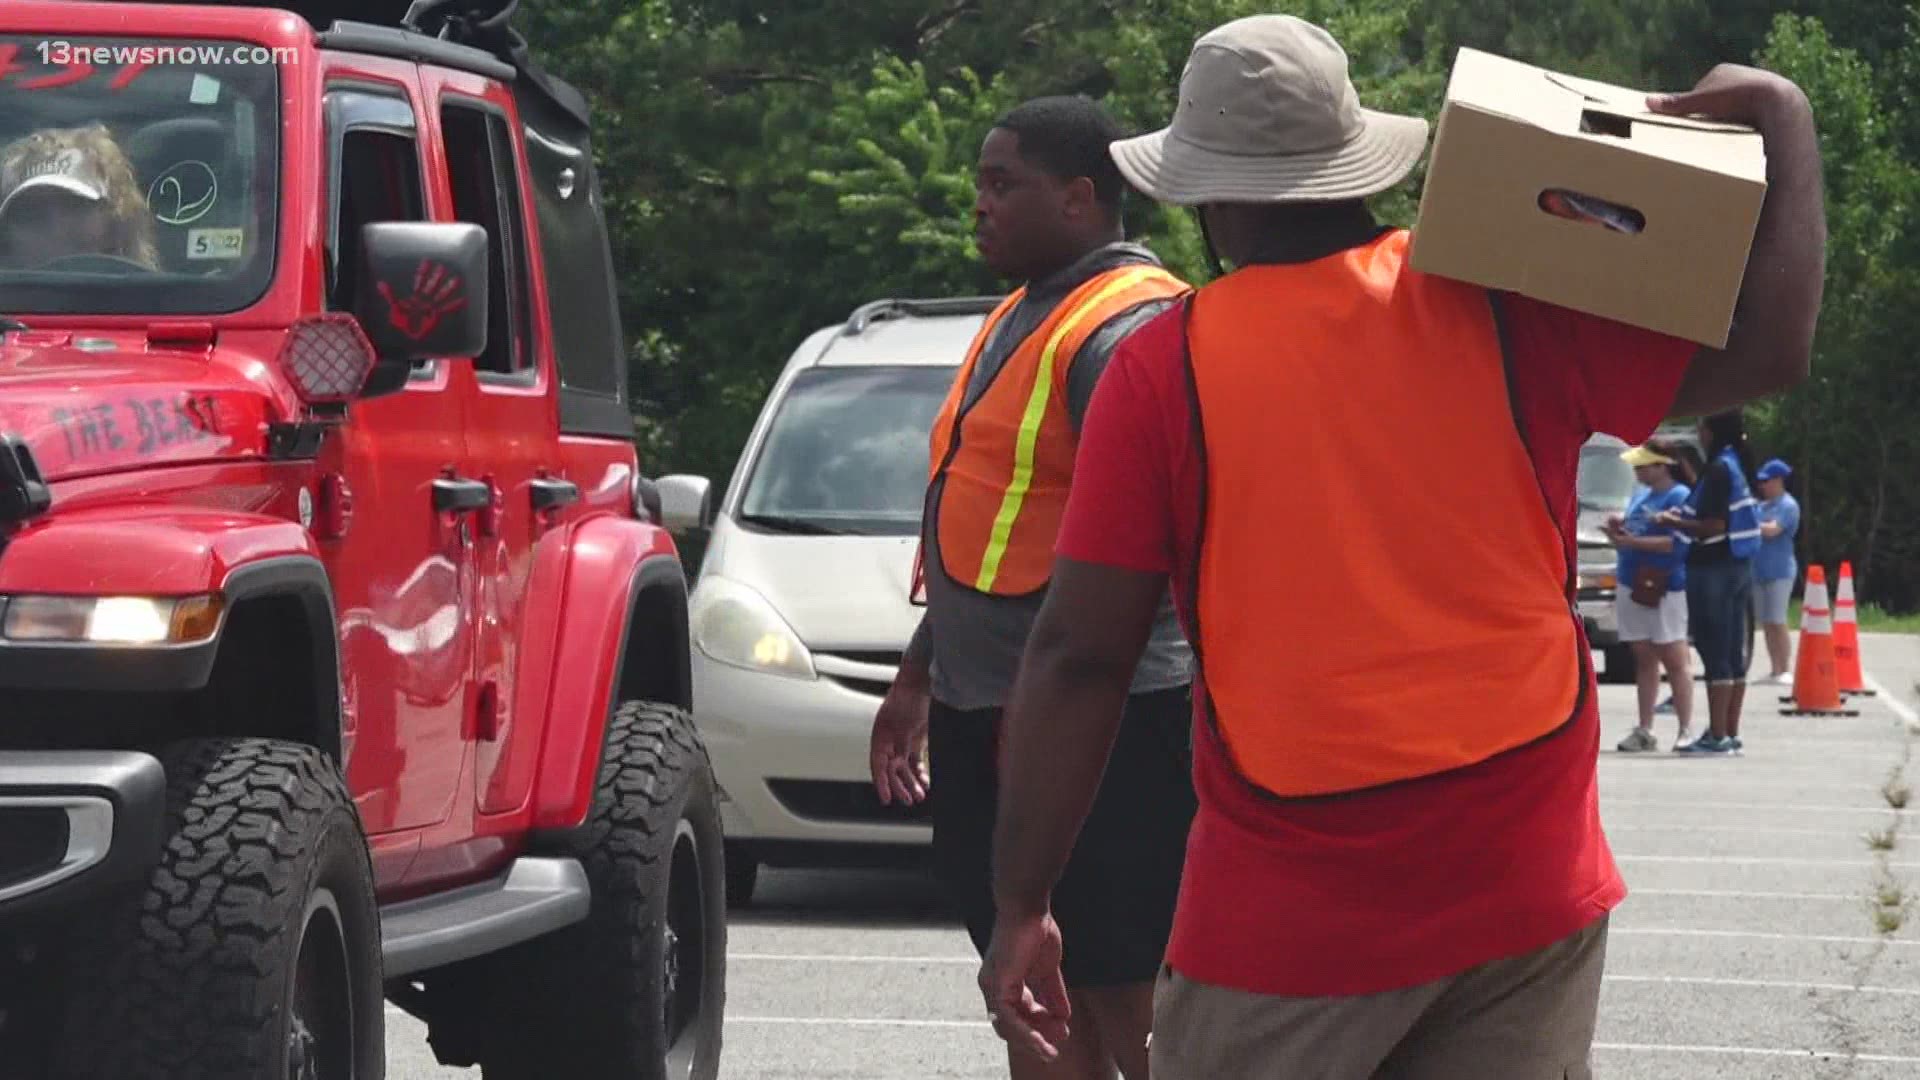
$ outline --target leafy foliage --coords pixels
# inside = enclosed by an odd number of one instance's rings
[[[651,468],[701,471],[724,482],[772,378],[805,335],[877,296],[995,292],[1003,288],[975,259],[970,240],[973,156],[995,116],[1039,93],[1085,93],[1101,98],[1133,132],[1163,124],[1194,37],[1232,18],[1274,10],[1247,0],[1054,0],[1046,5],[963,0],[526,0],[519,19],[543,60],[593,99],[631,350],[637,436]],[[1464,44],[1631,86],[1684,88],[1719,61],[1762,62],[1801,82],[1815,103],[1826,157],[1831,237],[1827,300],[1811,382],[1754,410],[1764,451],[1790,456],[1807,518],[1807,554],[1825,561],[1853,558],[1865,593],[1896,611],[1920,608],[1919,376],[1911,358],[1920,309],[1906,301],[1920,284],[1920,109],[1920,5],[1910,0],[1299,0],[1286,9],[1328,28],[1347,50],[1363,102],[1372,107],[1434,117],[1455,50]],[[1202,241],[1190,215],[1131,199],[1128,228],[1192,281],[1205,279]],[[1377,202],[1382,217],[1407,225],[1415,218],[1421,173]]]

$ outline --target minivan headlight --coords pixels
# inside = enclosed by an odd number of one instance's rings
[[[817,676],[809,651],[764,596],[746,585],[720,577],[706,576],[697,588],[689,619],[695,646],[714,661],[741,668],[810,680]]]

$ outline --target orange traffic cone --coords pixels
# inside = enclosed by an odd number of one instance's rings
[[[1873,691],[1865,686],[1860,651],[1857,614],[1851,563],[1843,560],[1840,569],[1835,603],[1834,624],[1834,649],[1837,681],[1840,692],[1846,696],[1875,696]]]
[[[1839,689],[1835,667],[1832,613],[1828,606],[1824,568],[1816,564],[1809,568],[1796,666],[1794,692],[1780,711],[1781,715],[1834,715],[1857,716],[1859,711],[1844,708]]]

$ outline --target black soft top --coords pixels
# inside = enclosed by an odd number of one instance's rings
[[[324,46],[400,57],[470,69],[506,79],[541,95],[584,129],[590,124],[588,101],[576,88],[541,68],[532,57],[525,38],[510,24],[520,0],[192,0],[207,6],[272,7],[297,13],[316,29]]]

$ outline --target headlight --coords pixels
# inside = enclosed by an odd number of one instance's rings
[[[766,599],[750,587],[720,577],[705,577],[700,584],[689,615],[694,644],[711,659],[731,666],[811,680],[817,677],[809,651]]]
[[[12,642],[79,643],[122,645],[168,645],[196,643],[210,639],[217,631],[223,604],[218,596],[199,596],[182,598],[18,596],[0,600],[5,609],[0,634]]]
[[[1579,577],[1579,587],[1583,589],[1596,589],[1605,590],[1617,588],[1617,578],[1614,570],[1610,569],[1605,570],[1591,569],[1582,571]]]

